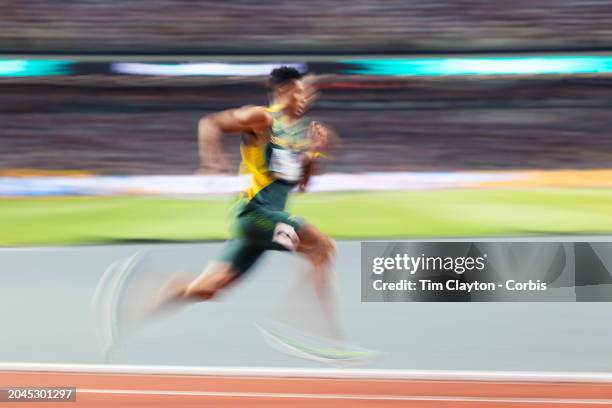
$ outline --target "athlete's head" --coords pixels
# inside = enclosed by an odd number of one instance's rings
[[[275,103],[280,103],[284,105],[287,113],[294,116],[299,116],[303,114],[307,107],[309,99],[309,93],[303,79],[303,74],[293,67],[282,66],[273,70],[270,75],[269,84],[272,90]]]

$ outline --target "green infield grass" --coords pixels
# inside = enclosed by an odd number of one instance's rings
[[[548,190],[447,190],[400,192],[315,193],[297,194],[291,200],[289,210],[293,213],[303,216],[328,234],[341,239],[369,239],[429,237],[474,237],[548,234],[601,234],[612,233],[612,189],[552,189]],[[194,199],[124,196],[120,197],[82,197],[7,199],[0,200],[0,245],[55,245],[157,240],[165,241],[220,240],[230,236],[232,198],[225,196]]]

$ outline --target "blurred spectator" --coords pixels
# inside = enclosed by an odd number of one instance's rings
[[[37,52],[55,51],[74,52],[220,53],[336,52],[380,52],[539,49],[612,48],[612,2],[605,0],[517,0],[513,1],[451,0],[369,0],[354,2],[339,0],[278,0],[274,1],[226,0],[193,1],[189,0],[18,0],[0,1],[0,51]]]
[[[372,171],[409,171],[474,169],[609,168],[612,156],[612,119],[609,96],[612,82],[604,77],[567,77],[555,76],[492,78],[379,78],[347,76],[328,76],[323,82],[323,94],[311,115],[335,128],[346,142],[343,150],[328,166],[329,171],[353,172]],[[266,104],[265,79],[247,79],[232,85],[224,78],[139,78],[116,76],[54,77],[1,85],[0,100],[0,168],[68,169],[113,174],[184,174],[193,172],[197,167],[196,124],[199,118],[209,112],[249,104]],[[238,169],[238,137],[227,137],[226,142]]]

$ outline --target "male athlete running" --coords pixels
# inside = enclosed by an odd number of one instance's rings
[[[322,290],[328,269],[334,257],[336,247],[332,240],[309,223],[286,212],[285,208],[289,192],[297,186],[303,191],[306,187],[316,162],[333,137],[329,129],[316,122],[307,123],[303,115],[315,96],[312,88],[295,68],[282,67],[272,70],[269,81],[272,89],[272,103],[269,107],[257,106],[246,106],[209,115],[199,121],[198,138],[200,155],[203,167],[218,170],[227,166],[221,147],[221,136],[225,134],[240,134],[242,138],[241,148],[242,170],[251,174],[252,178],[250,187],[242,193],[235,227],[236,237],[227,243],[218,260],[210,263],[200,276],[188,285],[183,297],[195,300],[207,300],[250,269],[266,250],[276,250],[296,252],[305,256],[312,266],[312,278],[319,295],[323,296]]]
[[[251,185],[241,195],[234,227],[235,237],[227,242],[219,257],[208,264],[202,273],[192,281],[166,282],[153,306],[144,314],[149,315],[166,307],[184,302],[209,300],[249,270],[266,250],[290,251],[303,255],[310,263],[310,278],[327,321],[327,337],[335,343],[315,341],[302,331],[289,333],[294,327],[260,327],[269,342],[293,354],[326,362],[356,361],[371,357],[368,351],[349,347],[344,343],[335,320],[327,284],[336,250],[334,242],[311,224],[285,211],[288,195],[295,188],[305,190],[316,163],[336,138],[332,132],[320,123],[308,121],[303,115],[316,95],[313,87],[295,68],[281,67],[271,71],[272,102],[270,106],[246,106],[209,115],[199,120],[198,141],[202,170],[211,169],[217,171],[228,167],[223,155],[221,137],[225,134],[241,134],[242,169],[252,176]],[[105,327],[105,347],[112,347],[118,332],[117,326],[129,326],[130,292],[126,287],[137,280],[132,275],[132,271],[145,268],[146,258],[135,255],[128,260],[115,262],[100,282],[94,302]],[[104,299],[110,299],[110,306],[105,309],[98,306],[104,304]],[[142,320],[138,316],[131,321]]]

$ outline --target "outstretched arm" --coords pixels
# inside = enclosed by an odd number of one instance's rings
[[[260,130],[266,129],[270,126],[272,119],[270,115],[264,107],[254,106],[246,106],[241,108],[228,110],[208,115],[200,119],[198,123],[198,147],[200,163],[199,172],[212,171],[223,171],[228,169],[229,164],[223,152],[221,142],[221,136],[224,134],[233,134],[245,132],[251,132],[255,133]]]

